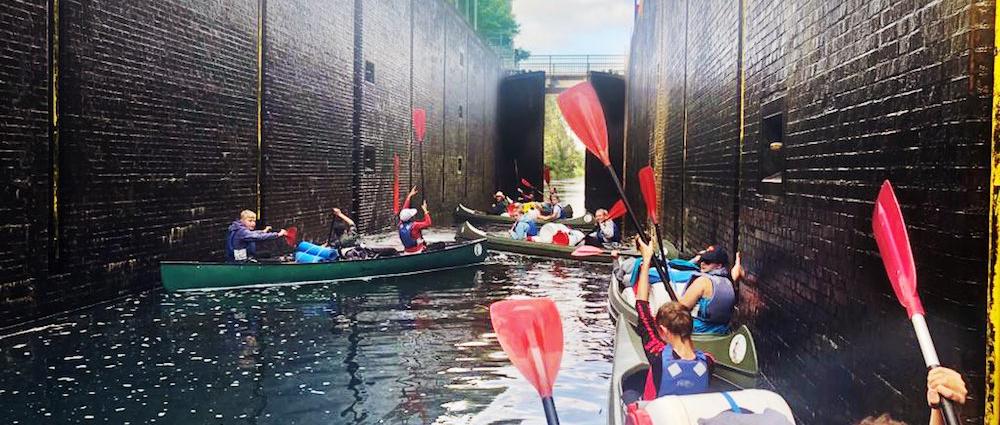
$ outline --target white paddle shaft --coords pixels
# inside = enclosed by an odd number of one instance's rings
[[[923,314],[914,314],[911,319],[916,335],[926,366],[929,368],[940,366],[940,362],[937,355],[932,339]]]

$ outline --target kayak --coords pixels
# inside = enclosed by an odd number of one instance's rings
[[[622,295],[624,285],[613,277],[609,289],[609,312],[616,325],[613,366],[611,384],[609,392],[609,424],[623,424],[627,408],[622,397],[628,390],[642,392],[649,366],[642,345],[640,336],[635,332],[634,327],[638,319],[634,304],[630,305]],[[713,372],[711,391],[729,391],[756,388],[759,374],[756,351],[752,335],[746,326],[740,326],[728,335],[709,335],[695,334],[692,338],[696,347],[701,350],[712,354],[716,362]],[[687,423],[685,422],[661,422],[665,423]]]
[[[515,240],[508,237],[490,235],[465,221],[456,235],[456,239],[467,240],[480,240],[485,239],[486,246],[491,250],[501,251],[532,256],[569,259],[587,262],[609,263],[613,261],[609,251],[605,250],[599,254],[578,257],[570,255],[579,247],[575,246],[554,245],[550,243]]]
[[[363,260],[355,260],[314,263],[245,263],[237,264],[213,262],[197,262],[165,261],[160,264],[161,280],[166,291],[207,290],[258,287],[286,284],[297,284],[408,275],[465,267],[481,263],[487,258],[486,241],[479,239],[457,244],[442,249],[413,254]]]
[[[454,213],[456,217],[470,222],[489,223],[510,224],[514,224],[514,218],[510,217],[490,214],[482,211],[474,210],[459,204]],[[551,222],[564,224],[570,227],[577,227],[590,225],[594,224],[594,216],[590,213],[585,213],[584,215],[572,218],[555,220]],[[546,220],[538,220],[539,225],[550,222]]]

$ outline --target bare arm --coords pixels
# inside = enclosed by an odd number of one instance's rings
[[[406,209],[410,208],[410,206],[411,198],[417,193],[416,186],[413,186],[407,195],[403,204],[402,209]]]
[[[642,257],[642,262],[636,286],[636,301],[648,301],[649,297],[649,272],[651,260],[653,254],[653,250],[650,244],[646,244],[639,238],[638,243]]]
[[[350,226],[355,226],[355,222],[341,211],[339,208],[334,208],[333,211],[336,216],[340,219],[342,220]]]
[[[685,289],[684,293],[678,301],[689,309],[693,309],[699,299],[701,299],[705,291],[706,286],[711,284],[710,280],[704,276],[700,276]]]

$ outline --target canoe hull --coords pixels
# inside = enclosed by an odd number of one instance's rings
[[[237,264],[163,261],[160,267],[162,284],[167,291],[211,290],[331,281],[408,275],[469,266],[482,263],[488,255],[484,240],[476,240],[439,250],[417,254],[367,260],[359,260],[309,264],[285,263],[259,263]]]
[[[485,212],[474,210],[459,204],[454,213],[457,218],[470,222],[481,223],[510,224],[514,224],[514,219],[510,217],[489,214]],[[572,227],[580,227],[593,226],[595,223],[593,215],[588,212],[581,216],[567,219],[554,220],[553,222],[563,224]],[[550,222],[545,220],[539,220],[539,224],[544,224]]]
[[[456,235],[456,239],[469,240],[485,239],[486,246],[491,250],[508,252],[525,255],[552,258],[559,258],[579,261],[601,263],[612,263],[612,258],[608,252],[596,255],[583,257],[577,257],[570,255],[578,247],[556,245],[547,243],[514,240],[507,237],[489,235],[465,221]]]

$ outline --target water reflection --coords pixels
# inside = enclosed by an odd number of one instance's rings
[[[563,423],[603,423],[613,331],[604,309],[607,270],[602,266],[543,261],[499,254],[482,267],[415,277],[348,283],[195,294],[145,294],[49,322],[46,329],[0,339],[0,416],[14,423],[103,423],[392,424],[544,423],[536,394],[505,358],[490,328],[487,305],[514,294],[554,297],[563,315],[567,347],[555,392]]]

